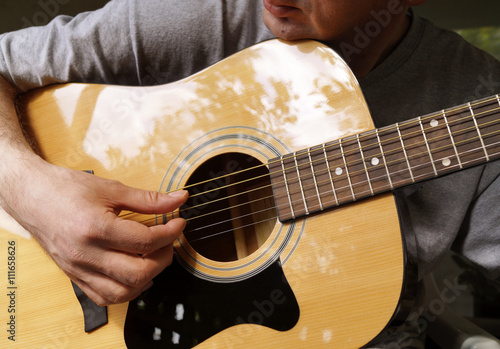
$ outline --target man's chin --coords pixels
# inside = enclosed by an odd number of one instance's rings
[[[263,17],[264,23],[273,34],[277,37],[281,39],[289,41],[305,39],[313,39],[311,35],[307,35],[303,29],[296,22],[289,18],[283,18],[277,17],[265,10],[264,9]]]

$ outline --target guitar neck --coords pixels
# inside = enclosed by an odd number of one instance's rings
[[[299,151],[270,160],[269,165],[275,198],[280,220],[285,221],[372,196],[404,186],[484,163],[500,157],[500,96],[491,97],[399,123],[352,136]]]

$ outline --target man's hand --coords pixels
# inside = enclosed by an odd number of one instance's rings
[[[172,242],[181,234],[186,222],[180,218],[171,220],[167,224],[149,227],[137,222],[117,217],[121,210],[150,214],[170,213],[184,203],[188,195],[185,191],[163,194],[131,188],[115,181],[106,180],[86,173],[53,166],[36,157],[30,157],[29,168],[17,171],[16,182],[9,185],[8,200],[10,204],[6,209],[22,225],[35,236],[41,245],[68,276],[98,305],[105,305],[124,302],[133,299],[152,284],[152,279],[171,263],[173,254]]]
[[[4,78],[0,77],[0,205],[38,240],[41,245],[68,276],[97,304],[104,305],[128,301],[134,298],[151,285],[151,280],[171,263],[173,252],[172,243],[185,227],[184,219],[174,219],[163,225],[148,227],[138,222],[119,218],[118,214],[123,210],[149,214],[167,213],[177,209],[187,198],[187,192],[182,191],[171,194],[163,194],[131,188],[115,181],[107,180],[79,171],[62,168],[48,163],[34,153],[24,137],[18,122],[14,101],[18,93]]]

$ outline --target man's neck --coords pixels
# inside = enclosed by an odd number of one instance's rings
[[[343,57],[350,67],[355,75],[358,79],[367,75],[387,58],[399,44],[406,34],[410,25],[410,18],[405,10],[401,16],[397,16],[393,17],[391,23],[387,26],[381,29],[379,34],[371,37],[360,29],[356,28],[349,39],[342,42],[330,45]]]

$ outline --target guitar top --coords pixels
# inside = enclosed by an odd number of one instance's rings
[[[175,262],[156,279],[155,286],[135,301],[108,307],[108,324],[88,334],[84,332],[82,312],[69,281],[32,238],[5,213],[0,216],[0,264],[4,296],[0,298],[0,318],[3,328],[0,346],[12,348],[252,348],[359,348],[374,339],[396,316],[405,287],[405,249],[393,195],[384,193],[359,202],[347,176],[365,167],[351,168],[349,157],[342,158],[343,164],[329,160],[326,149],[322,154],[323,165],[318,165],[318,149],[331,141],[374,129],[369,112],[356,80],[344,62],[329,48],[312,41],[290,43],[274,40],[255,45],[195,75],[175,83],[152,87],[135,87],[75,84],[48,87],[25,95],[18,110],[41,155],[53,164],[78,170],[93,170],[97,176],[118,180],[130,186],[164,192],[186,187],[190,192],[190,200],[175,215],[184,216],[188,222],[184,235],[175,242]],[[159,224],[171,218],[171,214],[155,217],[131,214],[127,218]],[[353,195],[346,205],[335,202],[336,189],[341,186]]]

